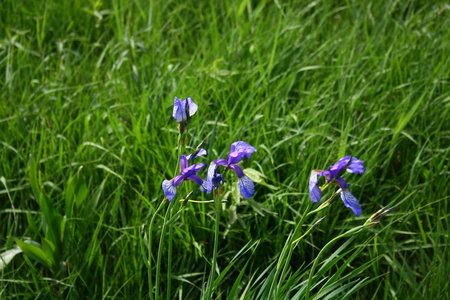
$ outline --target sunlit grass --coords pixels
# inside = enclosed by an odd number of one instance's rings
[[[450,42],[449,5],[444,1],[325,1],[284,3],[280,1],[122,1],[81,3],[65,1],[4,1],[0,7],[0,97],[2,105],[0,112],[0,253],[15,247],[16,240],[41,240],[44,231],[42,209],[37,199],[41,188],[59,214],[66,217],[63,256],[67,271],[53,270],[20,253],[1,272],[0,293],[3,298],[150,298],[155,283],[159,243],[167,205],[155,213],[163,199],[161,181],[174,177],[177,164],[177,125],[171,116],[174,97],[192,97],[200,108],[189,124],[187,149],[193,149],[204,139],[208,155],[199,163],[225,157],[232,142],[242,139],[259,149],[243,166],[261,172],[267,185],[257,184],[254,198],[237,203],[232,196],[221,215],[216,281],[207,286],[213,254],[215,212],[213,204],[188,203],[173,221],[171,289],[167,295],[167,255],[162,255],[158,290],[161,298],[197,299],[213,290],[218,299],[303,299],[310,288],[310,299],[411,299],[449,298],[448,238],[450,225],[448,204],[449,156]],[[363,215],[358,219],[338,201],[299,227],[294,238],[295,228],[311,205],[307,186],[310,170],[329,166],[346,154],[363,159],[367,170],[364,175],[351,177],[352,192],[362,203]],[[350,237],[343,237],[319,252],[334,238],[364,223],[368,217],[386,205],[398,207],[379,224]],[[67,210],[67,198],[74,176],[85,182],[87,196]],[[324,214],[328,217],[292,249],[291,241]],[[195,191],[191,199],[211,201],[212,197]],[[319,260],[314,274],[309,273],[317,256]],[[167,242],[161,246],[161,253],[167,253]]]

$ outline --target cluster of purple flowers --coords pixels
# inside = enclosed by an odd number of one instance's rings
[[[169,201],[173,200],[177,192],[177,188],[183,181],[188,180],[194,182],[200,186],[200,190],[209,194],[215,189],[219,188],[221,184],[226,182],[219,170],[220,167],[226,170],[231,170],[237,174],[238,180],[238,185],[240,192],[244,198],[249,198],[253,196],[255,192],[255,187],[253,182],[237,164],[242,161],[244,157],[250,159],[252,153],[257,151],[254,147],[242,141],[232,143],[227,159],[217,159],[212,161],[209,166],[206,179],[204,181],[197,173],[207,164],[203,163],[189,165],[196,157],[203,156],[207,154],[206,150],[202,148],[203,141],[193,153],[187,156],[181,154],[180,161],[180,173],[170,180],[164,180],[161,185],[165,195]],[[309,184],[310,197],[312,202],[320,202],[322,195],[322,188],[318,184],[320,176],[325,178],[325,186],[332,184],[337,184],[340,188],[338,191],[345,206],[351,209],[358,218],[362,214],[362,209],[357,199],[350,193],[348,184],[343,178],[344,172],[362,174],[365,172],[363,161],[351,156],[345,156],[327,170],[313,170],[310,177]],[[198,106],[190,97],[182,101],[176,97],[175,98],[172,117],[179,123],[179,129],[180,135],[184,133],[187,127],[190,117],[196,113]]]
[[[351,194],[349,190],[349,186],[346,181],[342,177],[345,172],[351,173],[362,174],[366,171],[362,161],[355,157],[345,156],[338,161],[338,162],[331,166],[329,170],[313,170],[310,177],[309,184],[310,197],[312,202],[317,202],[321,200],[321,189],[318,185],[319,177],[325,177],[327,185],[333,183],[340,187],[339,192],[344,205],[352,210],[357,217],[361,216],[362,209],[356,197]]]
[[[173,200],[177,192],[177,188],[183,181],[188,180],[195,182],[200,186],[200,190],[204,192],[211,193],[213,189],[219,188],[221,184],[226,181],[218,171],[221,165],[227,170],[232,170],[238,175],[238,186],[244,198],[249,198],[254,195],[255,191],[254,183],[249,177],[245,175],[242,169],[236,164],[242,161],[244,157],[250,158],[252,153],[257,151],[254,147],[242,141],[237,141],[232,144],[227,159],[218,159],[213,161],[209,166],[206,181],[196,174],[206,165],[204,163],[198,164],[192,164],[190,167],[188,163],[197,157],[207,155],[206,149],[201,148],[202,142],[193,153],[187,156],[181,154],[180,161],[180,174],[169,180],[162,181],[162,188],[166,197],[169,201]],[[182,101],[175,97],[173,112],[173,116],[179,124],[179,130],[182,134],[187,126],[190,118],[197,111],[198,107],[190,97]]]

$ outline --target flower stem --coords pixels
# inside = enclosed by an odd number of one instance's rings
[[[149,290],[150,300],[154,300],[153,293],[152,272],[152,232],[153,226],[155,219],[159,212],[162,208],[164,206],[165,202],[161,202],[155,212],[154,212],[149,224],[148,229],[148,276]]]
[[[207,297],[204,299],[211,299],[214,287],[214,283],[216,270],[217,266],[217,257],[219,238],[220,212],[221,214],[221,200],[220,202],[218,192],[214,191],[215,209],[215,217],[214,238],[214,242],[213,255],[211,272],[207,292]]]
[[[168,300],[172,299],[171,296],[171,281],[172,259],[173,235],[173,222],[171,221],[173,217],[173,212],[176,208],[178,201],[174,201],[169,206],[167,211],[165,217],[163,228],[163,230],[167,221],[169,219],[168,226],[168,240],[167,263],[167,270],[166,299]],[[176,174],[178,169],[180,169],[180,162],[179,158],[180,158],[183,152],[185,145],[183,135],[184,134],[180,132],[178,136],[178,145],[177,150],[178,154],[177,159],[177,167],[175,173]],[[167,218],[168,214],[168,219]]]
[[[320,205],[318,208],[312,211],[308,212],[307,216],[311,215],[315,213],[319,212],[330,205],[336,196],[339,194],[340,190],[339,188],[337,191],[335,191],[331,197]]]
[[[154,300],[153,293],[152,270],[152,238],[153,226],[155,219],[159,212],[162,208],[164,206],[165,202],[161,202],[155,212],[154,212],[149,224],[148,229],[148,276],[149,290],[150,300]]]
[[[166,211],[162,228],[160,237],[160,241],[158,249],[157,260],[156,273],[155,294],[155,299],[160,299],[159,295],[159,291],[161,272],[161,263],[163,247],[165,234],[166,232],[166,227],[170,209],[171,207],[170,203],[169,202],[169,206]]]
[[[310,231],[314,228],[311,226],[304,234],[292,242],[293,245],[297,243],[310,233]]]
[[[173,208],[175,203],[172,204],[174,205],[170,205],[168,209],[169,213],[169,227],[168,252],[168,256],[167,277],[167,285],[166,283],[167,288],[166,299],[169,300],[171,299],[171,279],[172,259],[172,249],[173,241],[172,237],[173,231],[173,226],[171,221],[173,214]]]

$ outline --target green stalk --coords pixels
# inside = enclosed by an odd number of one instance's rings
[[[209,284],[207,291],[207,297],[204,299],[211,299],[214,286],[215,275],[217,263],[217,257],[219,238],[220,213],[221,211],[221,200],[220,202],[218,192],[214,191],[215,209],[215,215],[214,240],[213,257],[212,262],[212,266]]]
[[[296,244],[297,243],[310,233],[313,228],[313,226],[311,226],[305,233],[294,241],[293,240],[292,245]]]
[[[150,300],[154,300],[152,289],[153,291],[152,274],[152,256],[151,258],[152,250],[152,229],[154,221],[159,212],[162,208],[164,206],[165,202],[161,202],[157,209],[154,213],[150,221],[150,223],[148,229],[148,265],[149,263],[148,272],[148,276],[149,290]]]
[[[318,208],[312,211],[308,212],[307,216],[308,216],[321,211],[325,208],[329,206],[337,195],[339,194],[339,188],[337,192],[336,190],[331,197],[320,205]]]
[[[169,234],[167,259],[168,263],[167,268],[167,288],[166,299],[169,300],[171,299],[171,278],[172,260],[173,238],[173,222],[169,221],[168,227]],[[177,157],[177,166],[174,174],[177,174],[180,167],[179,159],[181,156],[185,145],[182,132],[179,132],[178,138],[177,149],[178,154]],[[175,206],[176,202],[168,208],[169,214],[169,220],[171,220],[173,216],[173,211],[175,210]],[[165,222],[167,220],[165,217]]]
[[[161,229],[160,241],[158,249],[157,261],[156,272],[155,294],[155,299],[160,299],[159,294],[160,279],[161,263],[163,246],[166,229],[166,224],[168,219],[168,215],[171,208],[171,207],[169,202],[169,206],[166,212],[164,219],[162,230]]]
[[[304,214],[300,220],[300,221],[294,232],[293,236],[295,236],[297,233],[297,229],[299,229],[301,225],[302,227],[304,220],[305,222],[306,217],[308,217],[313,214],[321,211],[325,208],[329,206],[332,202],[333,200],[339,193],[336,191],[333,195],[316,209],[307,213]],[[295,244],[308,235],[313,228],[313,226],[309,228],[303,235],[292,242],[293,246]]]
[[[174,205],[171,205],[168,210],[169,212],[169,229],[168,250],[168,257],[167,278],[167,288],[166,299],[169,300],[171,299],[171,279],[172,259],[172,252],[173,240],[172,236],[173,232],[173,226],[171,221],[170,220],[172,219],[173,213],[172,213]]]

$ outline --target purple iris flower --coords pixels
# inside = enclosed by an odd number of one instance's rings
[[[344,203],[344,205],[352,210],[356,216],[357,217],[359,217],[361,215],[362,211],[362,209],[358,201],[355,196],[353,196],[347,188],[342,188],[340,194],[341,198]]]
[[[309,184],[310,197],[312,202],[318,202],[321,198],[321,190],[318,185],[318,177],[322,176],[326,177],[326,183],[330,183],[335,180],[336,184],[341,187],[340,195],[345,206],[351,208],[357,217],[361,216],[362,211],[361,207],[357,199],[350,193],[348,184],[342,177],[344,172],[346,171],[350,173],[362,174],[366,171],[362,161],[355,157],[345,156],[327,170],[322,171],[318,170],[313,170],[310,177]]]
[[[188,166],[188,160],[186,155],[181,155],[180,160],[180,167],[181,171],[179,175],[175,176],[172,180],[164,180],[162,183],[162,187],[165,195],[169,201],[173,200],[176,194],[177,190],[177,186],[181,184],[185,180],[189,180],[194,182],[200,185],[200,189],[205,192],[204,182],[202,178],[195,173],[199,172],[205,165],[205,163],[190,165],[192,166]]]
[[[345,171],[351,173],[362,174],[365,172],[365,168],[363,164],[362,165],[363,161],[351,156],[346,156],[341,158],[338,162],[331,166],[329,170],[322,171],[319,175],[321,176],[325,176],[327,180],[327,184],[333,180],[336,179],[340,185],[344,188],[348,188],[347,184],[341,177]]]
[[[321,197],[321,190],[318,185],[318,176],[320,176],[320,170],[313,170],[310,177],[309,184],[310,197],[312,202],[316,202],[320,201]]]
[[[248,177],[244,173],[241,167],[235,164],[240,162],[245,156],[248,159],[250,159],[252,153],[257,151],[254,147],[242,141],[237,141],[231,145],[230,151],[226,160],[224,159],[219,159],[212,162],[209,168],[206,183],[206,189],[207,193],[209,193],[220,185],[220,182],[225,182],[222,177],[222,175],[217,172],[219,166],[224,166],[228,170],[233,170],[237,174],[238,178],[238,186],[240,191],[244,198],[249,198],[254,195],[255,189],[253,181]]]
[[[178,123],[184,122],[185,124],[189,119],[189,117],[193,116],[196,112],[198,108],[198,105],[193,101],[191,97],[189,97],[182,101],[176,97],[175,96],[173,111],[173,116]]]

